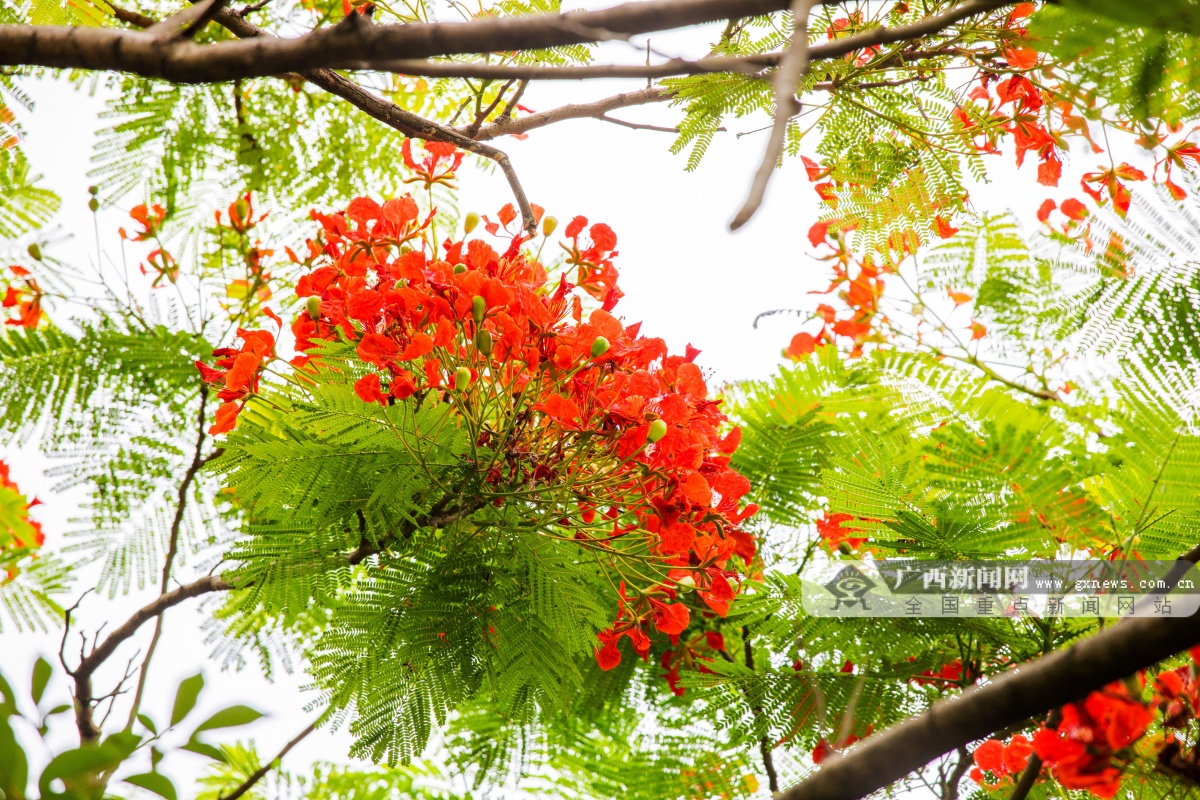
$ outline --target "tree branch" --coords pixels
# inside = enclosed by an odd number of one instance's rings
[[[941,700],[925,711],[861,742],[843,756],[829,760],[807,779],[777,796],[778,800],[857,800],[904,777],[945,753],[1078,699],[1112,682],[1121,679],[1200,643],[1200,613],[1185,618],[1130,618],[1068,648],[1054,652],[1003,673],[984,685],[972,687],[958,697]],[[1172,586],[1200,556],[1200,546],[1182,557],[1165,580]]]
[[[817,0],[794,0],[791,7],[794,27],[790,43],[774,75],[775,114],[769,140],[761,163],[754,177],[747,199],[730,224],[730,230],[736,230],[748,222],[760,206],[770,179],[782,154],[788,125],[792,117],[800,112],[800,104],[795,95],[800,81],[809,69],[808,17]]]
[[[283,747],[271,761],[261,767],[252,774],[236,789],[228,795],[221,795],[218,800],[237,800],[243,796],[274,768],[287,754],[296,745],[315,730],[318,721],[314,721]]]
[[[94,741],[100,733],[92,717],[93,700],[91,685],[91,676],[116,650],[119,645],[133,636],[144,623],[162,614],[165,610],[187,600],[207,593],[231,590],[234,586],[218,576],[207,576],[162,595],[136,612],[81,659],[80,664],[71,672],[75,685],[75,700],[78,729],[82,742]]]
[[[533,235],[537,224],[529,200],[507,154],[498,149],[474,140],[456,129],[444,126],[407,111],[359,86],[348,79],[328,69],[315,69],[299,72],[303,78],[330,93],[342,98],[370,116],[407,136],[433,141],[447,142],[467,151],[496,162],[507,179],[521,214],[525,230]],[[251,39],[280,41],[234,12],[222,9],[213,19],[241,39]]]
[[[164,42],[140,32],[116,29],[63,26],[0,26],[0,64],[122,71],[184,83],[215,82],[309,70],[317,67],[359,69],[398,59],[422,59],[440,56],[551,48],[691,26],[735,17],[770,14],[787,8],[785,0],[642,0],[600,10],[501,18],[489,17],[454,23],[415,23],[377,26],[362,14],[350,14],[341,23],[294,38],[261,38],[252,42],[222,42],[200,45],[187,41]]]
[[[321,69],[426,71],[430,74],[453,70],[479,77],[514,78],[649,77],[717,71],[755,71],[778,64],[782,54],[671,60],[660,66],[542,67],[430,64],[423,59],[537,49],[593,42],[702,24],[737,16],[765,15],[789,8],[787,0],[641,0],[601,10],[502,18],[482,18],[462,23],[415,23],[377,26],[362,14],[351,14],[340,23],[289,39],[260,35],[252,41],[221,42],[201,45],[183,38],[165,42],[142,31],[71,26],[0,26],[0,65],[119,71],[184,83],[211,83]],[[811,61],[838,58],[867,47],[916,39],[930,35],[966,18],[1012,4],[1016,0],[971,0],[907,26],[875,28],[809,48]],[[212,17],[226,27],[229,16],[242,17],[224,9]],[[127,12],[118,18],[137,24],[146,18]],[[814,0],[814,5],[836,0]]]
[[[493,123],[482,126],[475,136],[476,141],[485,141],[504,135],[521,134],[562,121],[572,119],[602,119],[609,111],[668,100],[675,95],[671,91],[655,87],[632,92],[618,94],[592,103],[572,104],[515,119],[502,117]]]

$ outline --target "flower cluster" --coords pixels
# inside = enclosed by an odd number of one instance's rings
[[[4,570],[7,580],[12,580],[18,573],[17,562],[44,544],[44,534],[39,523],[29,517],[29,510],[40,503],[36,499],[30,501],[20,492],[16,483],[11,479],[9,466],[0,460],[0,569]]]
[[[14,309],[16,316],[5,320],[5,324],[31,328],[37,328],[44,314],[42,307],[43,291],[28,269],[13,264],[9,269],[17,281],[8,284],[0,304],[4,309]]]
[[[261,375],[275,353],[275,337],[267,331],[253,331],[238,328],[237,334],[243,343],[240,347],[227,347],[214,350],[213,354],[216,358],[215,367],[210,367],[199,360],[195,362],[203,380],[207,384],[219,387],[218,398],[223,404],[217,409],[214,425],[208,430],[212,434],[226,433],[236,426],[236,419],[249,397],[258,391]]]
[[[639,324],[627,325],[611,313],[621,296],[613,263],[618,239],[609,226],[577,217],[565,227],[564,269],[555,276],[521,247],[529,238],[516,231],[502,253],[482,239],[432,242],[433,211],[423,216],[411,195],[381,202],[358,197],[341,213],[312,215],[320,230],[293,259],[306,270],[295,287],[305,306],[291,325],[299,355],[291,362],[302,376],[317,376],[328,369],[345,374],[319,346],[326,342],[352,342],[354,390],[364,403],[385,405],[436,398],[453,406],[482,454],[472,463],[480,504],[501,507],[516,495],[527,510],[541,512],[548,534],[613,555],[620,581],[615,622],[599,635],[598,664],[608,670],[620,661],[619,639],[629,636],[635,652],[647,658],[653,630],[675,642],[697,615],[723,616],[740,588],[744,568],[754,564],[757,543],[740,525],[757,507],[742,502],[751,484],[729,466],[741,432],[721,432],[725,420],[689,347],[684,355],[671,355],[662,339],[642,336]],[[200,365],[206,381],[223,387],[215,432],[229,431],[274,349],[270,333],[242,330],[243,347],[219,350],[216,369]],[[458,163],[436,150],[420,166],[435,180]],[[621,569],[624,550],[637,550],[638,571],[633,579]],[[508,206],[486,227],[497,232],[517,217]],[[542,233],[553,231],[556,222],[544,219]]]
[[[1129,759],[1129,749],[1146,731],[1153,718],[1153,709],[1131,694],[1128,686],[1120,681],[1091,694],[1081,702],[1062,707],[1062,719],[1057,728],[1041,727],[1033,737],[1033,747],[1039,758],[1049,766],[1053,775],[1064,788],[1083,789],[1100,798],[1114,797],[1119,788],[1124,763]]]
[[[989,739],[978,746],[972,754],[975,765],[969,773],[971,779],[990,791],[1012,784],[1025,768],[1034,750],[1033,742],[1023,734],[1016,734],[1007,743],[996,739]]]

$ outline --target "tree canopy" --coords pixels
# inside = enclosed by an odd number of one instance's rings
[[[24,676],[0,662],[0,798],[516,796],[833,799],[906,792],[928,797],[1178,797],[1200,785],[1200,626],[1192,567],[1200,558],[1200,431],[1197,427],[1200,71],[1200,7],[1192,0],[1120,2],[647,0],[566,12],[550,0],[261,0],[240,7],[225,0],[20,0],[0,8],[0,289],[0,444],[53,458],[59,487],[87,493],[65,531],[39,524],[38,502],[22,489],[35,467],[0,449],[0,631],[52,631],[63,644]],[[604,221],[536,205],[504,141],[583,119],[667,135],[687,170],[708,169],[717,135],[752,135],[762,163],[725,201],[734,231],[758,213],[772,180],[806,180],[821,206],[787,231],[746,231],[746,248],[828,276],[827,289],[761,311],[794,324],[772,377],[733,383],[622,317],[619,232]],[[120,253],[99,252],[89,265],[65,259],[55,194],[43,185],[23,125],[52,74],[106,99],[88,186],[91,211],[121,209]],[[231,704],[203,718],[204,663],[152,715],[146,695],[168,609],[200,604],[215,666],[263,672],[297,667],[312,686],[294,739],[282,746],[234,738],[265,710]],[[459,208],[460,177],[470,160],[494,169],[512,201],[486,214]],[[355,763],[290,764],[286,755],[319,726],[349,730]],[[971,195],[991,178],[1025,171],[1038,190],[1022,209],[987,208]],[[529,88],[547,80],[622,91],[553,108],[529,108]],[[95,631],[72,622],[78,608],[129,595],[145,605]],[[685,28],[704,52],[681,57],[646,37]],[[185,785],[172,769],[180,758],[204,759],[205,777]],[[673,125],[638,121],[644,106],[668,108]]]

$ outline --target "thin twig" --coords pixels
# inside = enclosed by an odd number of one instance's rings
[[[314,721],[283,747],[272,760],[258,769],[243,783],[230,794],[220,796],[218,800],[238,800],[273,769],[287,754],[292,748],[315,730],[318,721]]]
[[[771,132],[763,158],[753,180],[747,199],[730,224],[731,230],[737,230],[750,219],[761,205],[770,179],[782,154],[789,122],[800,110],[800,104],[795,96],[799,82],[807,72],[809,67],[808,16],[817,0],[793,0],[791,9],[794,27],[790,44],[781,61],[773,80],[776,109]]]
[[[188,494],[198,472],[206,461],[203,452],[206,437],[208,386],[201,384],[198,416],[198,432],[192,460],[179,485],[174,516],[169,530],[168,545],[160,582],[160,597],[169,591],[173,564],[178,552],[178,546],[188,499]],[[163,630],[165,615],[160,613],[156,619],[155,628],[142,663],[125,730],[132,729],[143,698],[150,665]]]

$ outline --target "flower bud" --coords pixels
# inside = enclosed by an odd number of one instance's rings
[[[90,211],[95,212],[99,209],[99,203],[96,197],[92,197],[88,203],[88,207]]]
[[[696,585],[694,577],[690,574],[688,574],[676,580],[676,585],[682,589],[687,590],[694,589]]]
[[[655,443],[661,440],[667,434],[668,427],[665,421],[661,419],[656,419],[649,426],[646,437],[649,443]]]
[[[556,217],[548,216],[544,218],[542,225],[542,231],[543,235],[549,237],[558,228],[558,221]]]
[[[250,210],[249,203],[244,198],[240,198],[234,203],[234,208],[239,220],[248,221],[248,217]]]
[[[473,211],[466,214],[464,221],[464,233],[469,234],[477,227],[480,221],[480,215]]]
[[[480,328],[476,334],[474,341],[477,349],[483,356],[490,356],[493,349],[493,340],[491,334],[486,329]]]
[[[397,291],[404,288],[408,285],[408,279],[400,279],[395,282],[392,289]]]
[[[486,299],[481,296],[477,295],[472,298],[472,318],[477,326],[482,323],[487,307]]]
[[[838,544],[838,550],[841,554],[846,555],[853,555],[854,551],[850,544],[846,542],[842,542]]]
[[[604,336],[598,336],[593,342],[591,348],[591,356],[594,358],[598,358],[607,353],[610,348],[610,343]]]
[[[36,261],[42,261],[42,254],[39,245],[35,242],[28,245],[27,251],[30,257]]]
[[[454,389],[460,391],[464,390],[470,385],[471,379],[471,372],[466,366],[459,366],[455,373],[455,380]]]
[[[307,312],[312,320],[319,320],[321,316],[321,299],[316,296],[311,296],[307,299],[306,304]]]
[[[458,275],[465,273],[469,268],[464,264],[458,264],[453,267],[453,274]]]
[[[97,185],[92,185],[88,187],[88,191],[93,197],[97,195],[99,190]]]

